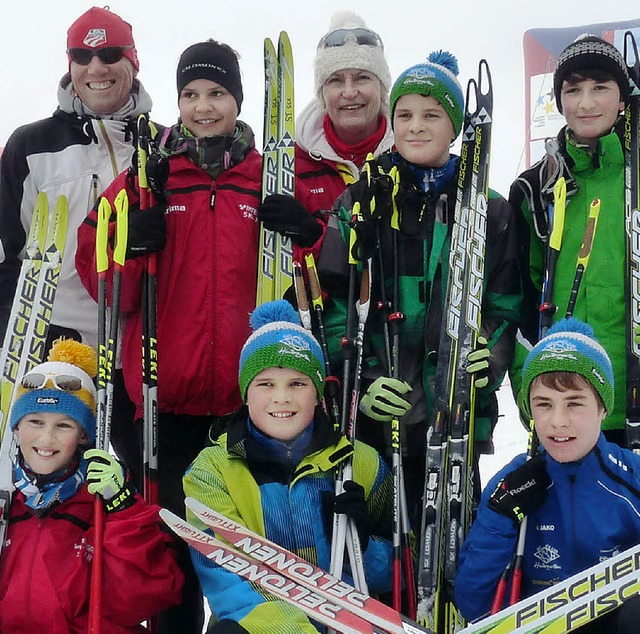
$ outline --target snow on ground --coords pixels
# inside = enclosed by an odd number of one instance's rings
[[[483,455],[480,459],[480,470],[482,483],[484,487],[487,482],[500,468],[506,464],[517,454],[526,452],[528,435],[526,430],[520,421],[517,407],[512,395],[510,383],[506,378],[498,393],[499,411],[499,419],[493,434],[495,450],[494,455]]]

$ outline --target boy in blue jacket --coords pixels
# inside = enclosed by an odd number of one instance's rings
[[[527,461],[525,455],[519,455],[490,481],[483,494],[476,519],[461,551],[455,589],[456,604],[466,619],[474,620],[487,614],[491,607],[499,577],[514,555],[521,519],[528,516],[521,596],[530,596],[640,542],[640,456],[607,441],[601,431],[601,422],[614,403],[614,377],[611,362],[604,348],[594,339],[592,328],[574,318],[558,321],[530,352],[523,367],[522,390],[541,445],[539,455]],[[637,598],[579,631],[637,632],[640,604]]]

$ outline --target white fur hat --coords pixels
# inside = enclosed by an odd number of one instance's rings
[[[346,11],[333,14],[329,30],[321,39],[317,48],[314,64],[315,91],[318,98],[322,101],[322,88],[329,76],[335,72],[346,69],[360,69],[368,71],[376,75],[381,82],[383,102],[388,104],[388,96],[392,81],[388,65],[384,53],[384,49],[382,41],[378,34],[367,28],[363,19],[355,13]]]

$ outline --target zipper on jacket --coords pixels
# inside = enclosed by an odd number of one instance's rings
[[[99,181],[98,174],[94,173],[91,178],[90,198],[89,205],[89,209],[93,209],[95,206],[99,197]]]
[[[117,177],[121,170],[119,170],[115,154],[112,143],[103,120],[98,118],[97,122],[99,126],[106,144],[113,171],[113,178]]]

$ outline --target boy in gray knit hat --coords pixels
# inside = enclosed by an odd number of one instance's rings
[[[455,588],[456,604],[466,619],[475,619],[487,613],[491,608],[499,578],[513,557],[521,523],[527,516],[521,591],[523,599],[640,543],[640,456],[607,441],[601,431],[601,424],[614,402],[614,377],[610,358],[596,339],[590,326],[574,318],[567,318],[556,323],[528,355],[523,368],[522,391],[541,446],[540,454],[528,460],[524,454],[518,456],[492,479],[484,490],[476,519],[461,551]],[[636,597],[621,608],[580,628],[580,632],[636,632],[640,609],[640,600]]]

